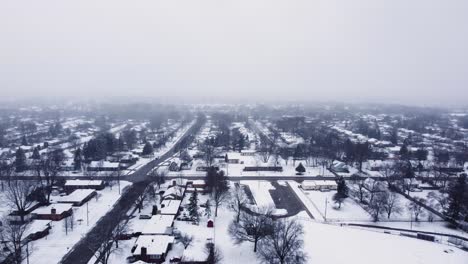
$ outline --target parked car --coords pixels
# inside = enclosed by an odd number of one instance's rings
[[[139,216],[139,219],[151,219],[151,215],[145,215],[143,214]]]

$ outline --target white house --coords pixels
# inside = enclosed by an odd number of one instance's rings
[[[174,236],[164,235],[140,235],[137,240],[134,247],[133,256],[145,262],[154,263],[162,263],[170,250],[175,240]]]

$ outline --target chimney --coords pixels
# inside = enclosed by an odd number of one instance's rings
[[[55,208],[51,208],[51,214],[54,214],[52,215],[56,214],[56,209]]]
[[[145,247],[141,247],[141,255],[142,257],[146,257],[147,253],[147,248]]]

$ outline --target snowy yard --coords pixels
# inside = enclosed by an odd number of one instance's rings
[[[308,263],[335,264],[351,263],[368,264],[393,264],[397,263],[402,264],[413,264],[417,263],[426,264],[439,264],[443,263],[460,264],[465,264],[468,258],[468,253],[453,247],[426,241],[416,239],[350,228],[317,223],[305,220],[300,220],[304,227],[305,234],[304,239],[305,243],[304,248],[309,257]]]
[[[320,211],[321,215],[325,217],[325,210],[326,212],[326,219],[329,221],[339,220],[352,221],[362,221],[371,220],[371,216],[356,202],[352,199],[349,198],[345,199],[340,208],[333,202],[333,197],[336,191],[323,192],[319,191],[304,191],[311,202],[313,202]]]
[[[269,190],[273,190],[275,189],[270,182],[266,181],[241,181],[240,184],[248,186],[255,200],[256,206],[261,207],[266,207],[273,206],[275,205],[273,200],[270,194]]]

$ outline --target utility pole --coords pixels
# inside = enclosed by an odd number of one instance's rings
[[[412,231],[413,219],[412,221],[413,217],[413,215],[411,212],[410,217],[410,228]]]
[[[327,220],[327,211],[328,197],[326,197],[325,202],[325,214],[324,217],[326,223]]]
[[[87,226],[89,226],[89,212],[88,201],[86,204],[87,219]]]

